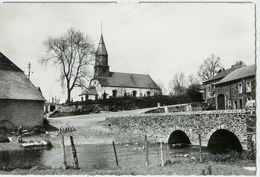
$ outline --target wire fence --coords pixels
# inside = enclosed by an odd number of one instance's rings
[[[194,149],[193,152],[188,152],[191,150],[173,150],[168,148],[168,145],[158,143],[152,144],[148,139],[146,148],[145,143],[139,144],[115,144],[116,155],[112,144],[98,144],[80,145],[76,144],[74,147],[76,150],[76,154],[78,161],[79,167],[83,169],[99,169],[110,168],[125,167],[132,168],[146,166],[162,166],[167,160],[175,158],[179,154],[183,154],[182,158],[185,153],[194,154],[188,156],[190,157],[195,155],[197,159],[199,154],[199,149]],[[27,166],[28,167],[38,165],[43,165],[54,168],[59,168],[63,167],[64,161],[64,156],[68,166],[73,167],[75,166],[75,159],[72,146],[65,146],[65,156],[61,145],[60,147],[49,150],[36,150],[12,151],[8,151],[4,153],[0,152],[0,164],[4,163],[10,166],[18,168]],[[65,137],[66,139],[70,137]]]

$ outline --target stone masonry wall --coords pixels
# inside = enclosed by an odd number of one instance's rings
[[[39,126],[43,125],[44,109],[44,102],[42,101],[35,101],[15,100],[1,100],[0,98],[0,124],[4,124],[1,122],[6,122],[5,120],[9,121],[16,127],[23,125],[24,128],[33,128],[33,127],[38,125]]]
[[[181,130],[186,133],[190,140],[192,144],[198,144],[198,134],[201,133],[202,140],[202,144],[206,146],[211,136],[216,130],[220,129],[224,129],[228,130],[233,133],[237,136],[244,149],[247,149],[247,126],[248,114],[243,110],[219,110],[215,111],[207,111],[185,112],[181,112],[165,114],[166,113],[152,114],[133,115],[121,117],[110,117],[106,119],[107,126],[113,129],[118,129],[118,136],[125,137],[129,142],[136,141],[142,141],[145,133],[151,141],[160,141],[167,142],[172,132],[176,130]]]

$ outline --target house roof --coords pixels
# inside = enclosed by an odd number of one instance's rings
[[[5,70],[10,70],[20,72],[24,72],[18,67],[3,54],[0,52],[0,69]]]
[[[79,96],[86,95],[98,95],[95,87],[94,86],[90,86],[90,87],[83,91]]]
[[[107,56],[108,55],[105,45],[103,37],[103,34],[101,34],[100,40],[97,48],[96,55],[106,55]]]
[[[205,84],[212,81],[219,80],[223,78],[233,71],[243,66],[244,65],[236,65],[238,66],[234,66],[228,69],[224,70],[223,70],[219,72],[212,78],[202,83]]]
[[[8,99],[29,100],[39,100],[44,101],[45,99],[42,95],[38,88],[35,87],[22,71],[22,70],[10,61],[7,57],[2,57],[5,55],[0,55],[1,56],[0,61],[0,99]]]
[[[143,74],[122,73],[118,72],[110,72],[110,76],[108,77],[98,77],[97,79],[100,83],[102,86],[115,87],[137,88],[155,89],[160,90],[161,90],[158,86],[152,79],[149,75]]]
[[[256,65],[254,64],[255,65],[246,66],[239,68],[235,70],[222,79],[218,82],[217,81],[216,85],[219,84],[225,83],[240,79],[245,78],[247,77],[256,75]]]

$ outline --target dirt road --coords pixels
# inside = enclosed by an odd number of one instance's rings
[[[109,130],[103,127],[100,123],[100,122],[105,120],[105,118],[113,116],[129,115],[138,114],[142,113],[148,110],[153,109],[151,108],[145,108],[147,109],[142,109],[126,111],[114,112],[102,112],[97,114],[93,114],[74,116],[55,118],[49,118],[50,124],[58,128],[63,127],[67,125],[75,127],[77,131],[66,133],[65,132],[65,137],[66,135],[70,135],[74,136],[75,142],[77,144],[87,144],[106,143],[110,143],[115,140],[114,139],[113,133]],[[69,138],[65,138],[65,144],[70,145]],[[55,137],[52,141],[56,139]]]

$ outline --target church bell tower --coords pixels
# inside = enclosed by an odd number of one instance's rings
[[[94,78],[101,77],[109,77],[109,71],[108,60],[108,56],[104,41],[102,32],[101,35],[98,45],[97,50],[95,55],[95,59],[94,74]]]

